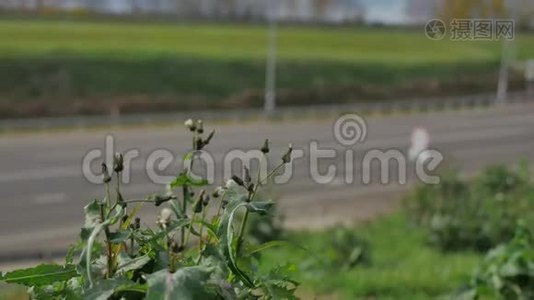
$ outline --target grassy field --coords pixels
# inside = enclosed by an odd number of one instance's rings
[[[395,215],[376,220],[368,224],[354,229],[357,235],[368,240],[370,245],[371,261],[370,266],[360,266],[348,271],[337,271],[330,274],[316,276],[299,271],[299,264],[314,255],[323,255],[318,249],[328,240],[327,232],[319,233],[292,233],[288,238],[292,243],[302,246],[307,250],[289,247],[282,247],[270,250],[264,255],[262,263],[269,266],[291,262],[296,264],[297,268],[296,275],[302,284],[300,291],[306,298],[319,297],[319,299],[331,297],[342,299],[404,299],[408,300],[421,299],[433,299],[451,294],[468,282],[472,273],[481,259],[480,254],[468,253],[451,253],[445,254],[426,245],[423,232],[410,226],[403,216]]]
[[[80,113],[104,113],[114,104],[121,107],[124,112],[133,111],[208,108],[262,105],[267,35],[266,27],[258,25],[148,23],[129,22],[52,20],[15,20],[5,19],[0,21],[0,116],[49,115]],[[433,41],[426,38],[422,31],[412,30],[351,28],[347,27],[310,27],[280,26],[278,54],[279,55],[278,82],[281,104],[298,104],[366,101],[408,97],[474,93],[493,90],[500,52],[500,42],[471,42]],[[524,35],[518,39],[519,58],[533,57],[534,36]]]

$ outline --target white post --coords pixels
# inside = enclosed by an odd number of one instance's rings
[[[503,42],[502,49],[501,64],[499,74],[498,85],[496,99],[497,104],[505,104],[506,102],[508,90],[509,72],[510,65],[513,61],[515,56],[515,46],[512,41],[505,40]],[[510,9],[511,11],[510,15],[515,23],[517,22],[519,0],[512,0],[511,7]],[[515,33],[517,32],[516,29],[517,24],[515,24],[512,30],[514,30],[514,39],[516,38]]]
[[[265,112],[268,116],[274,112],[276,105],[276,61],[277,39],[277,11],[278,7],[277,4],[277,0],[268,0],[269,6],[268,5],[269,34],[268,51],[267,56],[266,67],[265,84],[264,107]]]

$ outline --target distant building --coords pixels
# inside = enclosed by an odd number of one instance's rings
[[[85,9],[99,13],[124,15],[133,14],[150,14],[173,15],[185,18],[218,19],[241,19],[262,20],[268,18],[273,8],[278,19],[282,21],[293,22],[310,22],[333,23],[359,22],[364,19],[365,9],[360,0],[233,0],[0,0],[0,9],[9,10],[37,10],[48,9],[67,10]],[[270,7],[274,3],[275,7]]]

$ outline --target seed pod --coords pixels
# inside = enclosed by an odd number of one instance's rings
[[[113,168],[116,173],[118,173],[122,172],[124,168],[123,161],[123,155],[120,153],[116,153],[113,159]]]
[[[138,217],[136,217],[135,220],[135,229],[140,229],[141,226],[140,221],[141,223],[141,219]]]
[[[195,213],[199,213],[202,212],[204,198],[205,192],[205,190],[202,190],[199,195],[193,206],[193,210]]]
[[[254,191],[254,184],[252,183],[250,183],[247,188],[247,190],[250,194],[251,193]]]
[[[283,163],[284,163],[288,164],[287,163],[291,162],[291,156],[292,150],[293,152],[292,146],[293,145],[289,144],[289,147],[287,152],[283,155],[282,159]]]
[[[177,253],[181,252],[180,247],[176,241],[172,240],[170,247],[170,248],[173,253]]]
[[[242,179],[236,175],[233,175],[231,179],[236,183],[241,186],[244,186],[244,183]]]
[[[203,199],[202,203],[204,207],[207,207],[209,203],[210,200],[210,196],[209,195],[205,195],[203,198]]]
[[[202,134],[204,132],[203,127],[203,121],[199,119],[198,121],[197,119],[196,127],[197,133]]]
[[[152,198],[154,199],[155,206],[159,206],[164,203],[174,198],[173,197],[172,195],[156,195]]]
[[[261,150],[261,152],[265,154],[269,153],[269,140],[267,139],[265,139],[264,143],[260,150]]]
[[[170,224],[170,220],[173,213],[173,212],[171,209],[167,208],[163,208],[161,211],[159,216],[158,217],[157,223],[161,228],[165,228]]]
[[[224,189],[221,187],[217,187],[212,193],[212,197],[217,198],[224,193]]]
[[[194,132],[196,130],[196,126],[193,120],[191,119],[189,119],[185,121],[184,124],[191,132]]]
[[[108,171],[107,165],[104,163],[102,163],[101,166],[102,170],[103,182],[105,183],[109,183],[111,180],[111,178]]]
[[[195,137],[194,141],[195,145],[194,146],[195,150],[202,150],[203,146],[204,148],[204,143],[202,139],[199,137]]]
[[[211,140],[213,137],[215,133],[215,130],[212,130],[205,140],[203,142],[204,145],[208,145]]]
[[[117,204],[121,206],[123,208],[125,208],[127,205],[121,193],[118,193],[117,196]]]
[[[244,172],[245,174],[244,179],[244,183],[248,184],[249,183],[253,180],[252,179],[250,175],[249,169],[246,167],[244,167]]]
[[[237,186],[237,183],[232,179],[228,179],[224,187],[224,189],[231,189]]]

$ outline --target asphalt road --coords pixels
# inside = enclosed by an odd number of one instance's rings
[[[248,122],[216,125],[217,133],[207,150],[219,161],[232,149],[259,149],[265,137],[271,140],[271,165],[277,161],[290,143],[297,149],[304,149],[304,157],[294,161],[293,176],[289,182],[273,189],[286,218],[286,226],[297,228],[309,228],[362,220],[387,212],[395,207],[403,192],[418,181],[413,175],[413,163],[408,161],[409,184],[405,185],[394,183],[396,176],[392,176],[393,183],[383,184],[378,183],[378,166],[374,164],[371,184],[362,184],[362,158],[371,149],[396,149],[406,154],[410,144],[410,136],[414,128],[423,127],[430,133],[430,147],[438,150],[445,156],[445,164],[457,166],[464,174],[471,174],[490,164],[502,163],[511,164],[523,159],[534,161],[534,103],[480,110],[440,112],[416,115],[379,116],[367,118],[367,135],[365,141],[349,147],[342,145],[334,138],[333,129],[335,118],[325,117],[315,120],[268,122]],[[131,183],[122,186],[126,197],[142,197],[150,193],[164,190],[163,186],[151,183],[145,168],[147,158],[154,150],[168,149],[178,158],[189,149],[191,138],[182,125],[164,128],[144,128],[22,135],[6,135],[0,137],[0,266],[10,260],[40,253],[53,253],[74,240],[82,223],[83,207],[89,200],[103,196],[103,186],[89,183],[82,174],[82,159],[89,151],[96,148],[103,149],[107,133],[115,137],[116,151],[139,150],[140,156],[132,161]],[[336,158],[321,160],[319,170],[324,174],[329,164],[337,167],[336,178],[330,182],[318,185],[311,177],[309,147],[311,141],[317,142],[319,149],[336,149]],[[345,183],[345,154],[348,148],[354,151],[354,183]],[[179,167],[177,163],[158,174],[177,174]],[[216,184],[221,182],[222,169],[216,168]],[[144,207],[143,215],[152,215],[150,207]],[[93,169],[97,171],[100,160],[94,160]],[[146,223],[152,224],[151,217],[145,217]],[[212,128],[207,120],[206,129]]]

